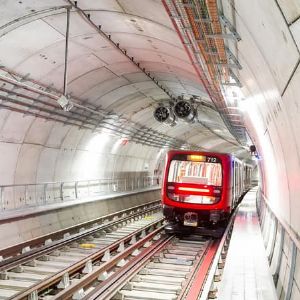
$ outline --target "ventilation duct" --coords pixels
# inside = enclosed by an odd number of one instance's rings
[[[181,100],[177,102],[174,107],[174,112],[177,117],[180,118],[189,123],[193,122],[196,116],[196,111],[194,107],[190,102],[182,100]]]
[[[175,116],[170,107],[162,106],[158,106],[154,111],[154,117],[158,122],[167,124],[171,126],[177,125],[176,124],[176,120]]]

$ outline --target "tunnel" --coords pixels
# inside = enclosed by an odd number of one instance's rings
[[[108,223],[133,208],[138,212],[143,205],[149,210],[160,197],[165,165],[165,157],[169,150],[188,150],[216,153],[228,153],[252,167],[251,204],[242,201],[242,214],[236,218],[235,223],[253,220],[259,229],[255,234],[260,241],[261,255],[253,258],[253,266],[244,262],[243,271],[233,261],[232,268],[221,282],[222,288],[209,287],[211,300],[216,290],[223,291],[219,299],[300,299],[300,201],[300,140],[297,131],[300,127],[299,109],[300,77],[300,2],[296,0],[98,0],[57,0],[47,1],[23,0],[17,1],[0,0],[0,299],[15,299],[23,286],[8,287],[4,281],[13,281],[5,267],[6,262],[17,256],[26,258],[38,246],[47,247],[58,239],[69,238],[92,227],[92,222]],[[239,239],[231,241],[241,252],[247,252],[249,226]],[[260,263],[261,258],[265,266],[263,277],[251,277],[251,268]],[[51,299],[32,288],[26,299]],[[73,292],[71,299],[92,299],[81,289]],[[59,283],[67,289],[73,286],[69,281],[69,272]],[[21,262],[14,265],[14,275],[24,272]],[[98,299],[132,299],[119,293],[119,298],[103,297]],[[36,259],[32,259],[25,267],[36,265]],[[260,280],[267,280],[268,294]],[[135,299],[155,299],[137,295]],[[94,269],[86,262],[85,270]],[[104,272],[101,276],[106,279],[111,277]],[[248,205],[255,205],[251,214]],[[85,245],[89,245],[88,239],[83,239]],[[125,261],[120,260],[120,269]]]

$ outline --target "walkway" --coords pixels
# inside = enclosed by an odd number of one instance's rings
[[[256,189],[253,189],[247,193],[242,203],[239,208],[235,222],[232,236],[226,261],[218,298],[220,300],[276,300],[277,296],[270,271],[266,255],[257,214],[256,209]]]

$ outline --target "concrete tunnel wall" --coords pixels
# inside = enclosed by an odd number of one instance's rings
[[[300,193],[300,142],[298,132],[300,124],[299,112],[300,76],[299,60],[300,32],[300,6],[298,1],[275,1],[271,0],[263,1],[235,1],[236,19],[236,26],[242,38],[238,45],[239,51],[239,59],[243,67],[240,74],[245,100],[241,102],[241,107],[244,111],[247,126],[255,144],[258,148],[261,159],[259,161],[264,178],[263,186],[265,195],[278,215],[282,217],[296,232],[300,232],[300,220],[299,215],[300,203],[299,199]]]
[[[240,108],[244,110],[245,122],[250,135],[259,152],[260,158],[259,163],[263,177],[262,188],[270,207],[290,226],[292,232],[297,235],[300,231],[300,220],[299,216],[300,206],[300,142],[298,133],[300,126],[299,109],[300,79],[299,56],[300,38],[300,5],[298,0],[268,0],[236,1],[220,0],[225,15],[235,26],[242,39],[237,45],[239,61],[243,68],[239,73],[239,79],[243,85],[242,90],[245,99],[240,102]],[[0,155],[5,158],[0,161],[0,180],[2,184],[12,184],[33,182],[88,179],[109,176],[117,176],[125,172],[145,172],[145,165],[149,165],[149,173],[153,172],[162,156],[158,149],[131,143],[125,146],[118,146],[120,139],[113,136],[103,147],[103,140],[99,141],[94,132],[73,127],[1,110],[0,127],[1,132]],[[2,41],[2,51],[6,52],[15,49],[14,55],[19,57],[19,62],[14,62],[13,56],[4,60],[5,66],[25,74],[28,68],[32,68],[32,76],[40,79],[45,84],[53,84],[59,88],[62,83],[61,79],[62,69],[57,73],[54,65],[50,68],[46,61],[42,60],[43,68],[34,68],[35,61],[50,39],[34,40],[35,44],[27,49],[31,56],[27,62],[27,54],[19,50],[20,43],[12,46],[7,42],[10,36],[8,34]],[[102,50],[101,54],[106,54],[108,61],[113,62],[116,58],[118,63],[112,71],[127,75],[126,80],[135,78],[136,74],[129,63],[115,53],[109,57],[109,52]],[[165,26],[158,49],[164,37],[168,36],[170,44],[169,52],[176,47],[176,54],[179,58],[184,54],[174,34],[170,32],[170,23],[165,18],[165,13],[160,9],[159,18]],[[73,67],[72,78],[76,81],[79,70],[79,57],[85,60],[93,60],[84,67],[94,66],[93,56],[86,49],[78,54],[74,49],[72,63]],[[170,65],[183,64],[177,73],[187,80],[191,90],[198,91],[192,74],[183,70],[189,70],[189,66],[184,62],[172,59],[172,64],[167,60]],[[85,89],[84,93],[90,93],[97,96],[98,90],[93,94],[90,84],[92,77],[87,77],[71,85],[71,89],[77,97],[82,95],[81,86]],[[105,100],[105,105],[110,108],[109,97],[115,97],[114,108],[124,112],[128,102],[122,102],[121,93],[128,91],[124,88],[116,97],[111,94]],[[165,65],[155,56],[155,63],[148,61],[146,65],[156,71],[163,80],[167,74],[164,70]],[[270,237],[265,232],[270,226],[269,232],[274,232],[274,221],[263,221],[264,236]],[[284,252],[288,262],[291,244],[286,237]],[[279,277],[282,285],[288,287],[284,284],[286,268],[282,266]],[[139,49],[135,57],[147,57],[152,53]],[[119,80],[106,71],[103,81],[109,80]],[[58,60],[62,63],[61,51],[54,51]],[[128,42],[133,44],[140,42],[136,36]],[[155,14],[160,3],[155,0],[155,10],[149,10]],[[279,292],[280,298],[288,290],[285,288]],[[214,144],[207,138],[208,150]],[[18,32],[14,31],[11,38],[18,38]],[[35,31],[31,23],[27,23],[28,29]],[[132,103],[134,110],[136,101],[134,97]],[[57,38],[51,35],[54,45]],[[47,55],[53,53],[51,46]],[[152,124],[149,118],[144,123]],[[141,104],[148,102],[144,98]],[[143,92],[149,88],[145,85]],[[58,37],[63,42],[63,36]],[[174,134],[177,129],[171,129]]]
[[[1,157],[6,159],[1,159],[1,168],[0,179],[2,184],[16,184],[40,182],[63,181],[91,179],[110,177],[118,177],[119,173],[126,172],[147,172],[152,173],[156,162],[159,158],[157,155],[157,149],[130,143],[123,145],[120,138],[106,134],[101,134],[84,129],[69,126],[17,113],[11,113],[7,111],[1,111],[1,122],[0,126],[1,144]]]
[[[113,195],[105,198],[103,197],[96,201],[87,201],[74,205],[66,205],[38,212],[33,211],[29,212],[23,216],[19,213],[14,219],[0,220],[0,250],[4,248],[18,244],[22,242],[76,225],[96,219],[100,217],[147,203],[159,200],[160,196],[160,189],[153,189],[139,193],[135,192],[131,192],[126,195]]]
[[[0,155],[5,158],[0,161],[0,181],[2,185],[124,177],[153,175],[156,168],[161,168],[165,150],[130,142],[124,146],[120,138],[45,120],[26,114],[0,110]],[[166,100],[166,94],[112,46],[73,10],[70,22],[70,41],[68,59],[68,95],[81,100],[83,105],[114,112],[142,125],[190,143],[198,143],[199,139],[203,148],[223,151],[240,150],[239,147],[227,142],[203,128],[183,123],[179,126],[170,128],[155,121],[153,117],[153,108],[158,102]],[[160,1],[146,1],[147,10],[136,1],[113,1],[97,2],[93,7],[99,10],[100,20],[107,23],[113,35],[142,65],[175,94],[179,96],[183,92],[203,97],[207,97],[191,65],[169,18]],[[11,3],[3,8],[3,15],[0,21],[0,58],[5,70],[0,70],[0,75],[11,76],[10,71],[15,72],[23,78],[29,77],[30,81],[61,93],[63,84],[66,12],[52,9],[66,4],[64,0],[38,2],[34,1]],[[16,207],[25,202],[24,191],[20,189],[6,190],[3,201],[4,209]],[[228,138],[224,125],[219,123],[218,130]],[[211,126],[217,126],[219,118],[210,118]],[[2,87],[13,90],[13,86],[2,82]],[[80,5],[89,5],[91,1],[80,1]],[[7,96],[7,92],[0,92],[2,96]]]
[[[158,151],[154,148],[133,143],[122,145],[122,138],[106,134],[102,134],[88,130],[78,128],[17,113],[1,110],[0,115],[0,134],[1,138],[0,145],[0,179],[1,185],[10,185],[34,183],[89,180],[103,178],[124,178],[150,176],[154,176],[154,171],[164,157],[164,151]],[[3,209],[9,209],[22,204],[24,200],[24,189],[6,189],[2,195]]]
[[[299,64],[300,30],[300,3],[296,0],[283,1],[265,0],[256,0],[252,1],[235,1],[235,9],[236,27],[243,40],[238,43],[239,60],[243,67],[240,73],[240,79],[243,85],[242,91],[245,97],[240,106],[244,111],[246,125],[251,136],[258,149],[260,157],[259,162],[262,178],[261,187],[265,197],[260,197],[260,217],[263,235],[272,273],[276,284],[278,299],[299,299],[300,295],[299,259],[300,259],[298,238],[300,230],[300,220],[299,216],[300,206],[300,141],[299,136],[300,120],[299,116],[300,72]],[[229,1],[223,1],[225,10],[229,8]]]

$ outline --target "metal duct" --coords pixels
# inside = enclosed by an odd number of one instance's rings
[[[175,126],[176,124],[176,118],[170,107],[162,106],[160,106],[155,109],[153,114],[155,119],[158,121],[158,122],[167,124],[171,126]]]
[[[186,101],[182,100],[178,102],[177,102],[174,107],[174,112],[177,117],[182,119],[187,122],[190,123],[194,121],[196,115],[196,111],[194,107],[191,102]]]

